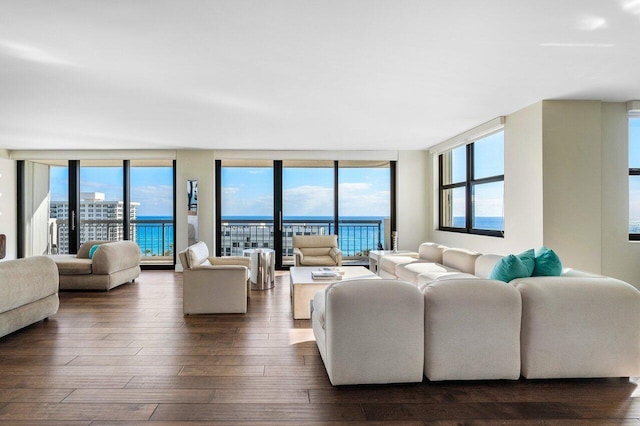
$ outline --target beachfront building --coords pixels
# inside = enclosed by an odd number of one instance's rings
[[[80,203],[80,241],[99,240],[110,240],[115,241],[124,239],[124,229],[123,225],[124,215],[124,203],[120,200],[110,201],[105,199],[105,194],[97,192],[81,192]],[[55,219],[51,226],[55,226],[55,231],[50,233],[52,237],[51,247],[60,254],[69,254],[69,230],[67,221],[69,216],[69,201],[50,201],[50,219]],[[132,222],[130,239],[136,241],[136,227],[134,223],[137,213],[138,202],[130,202],[129,217]]]

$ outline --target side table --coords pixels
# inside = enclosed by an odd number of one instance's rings
[[[250,280],[251,290],[266,290],[274,287],[275,277],[275,251],[272,249],[265,248],[263,249],[247,249],[243,250],[243,255],[250,258]]]

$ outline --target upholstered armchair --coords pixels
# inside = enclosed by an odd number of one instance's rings
[[[292,239],[295,266],[342,266],[342,253],[338,246],[337,235],[320,235],[318,236],[293,236]]]
[[[183,268],[183,314],[223,313],[247,313],[247,298],[250,293],[248,278],[249,259],[242,257],[210,257],[208,248],[204,242],[198,242],[178,254]]]

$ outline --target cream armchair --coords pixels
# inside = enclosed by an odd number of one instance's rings
[[[180,262],[183,266],[183,314],[223,313],[247,313],[247,298],[250,293],[248,278],[249,259],[242,257],[210,257],[208,248],[204,242],[199,242],[179,253]]]
[[[342,253],[338,246],[337,235],[320,235],[318,236],[293,236],[292,238],[295,266],[342,266]]]

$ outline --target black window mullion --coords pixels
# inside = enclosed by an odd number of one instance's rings
[[[130,234],[131,225],[130,210],[130,160],[123,160],[123,227],[123,240],[130,240],[131,235]]]
[[[472,194],[472,189],[471,182],[473,178],[474,174],[473,161],[473,144],[468,144],[466,147],[466,177],[465,188],[466,186],[465,195],[465,227],[467,232],[470,232],[473,227],[472,218],[473,213]]]

